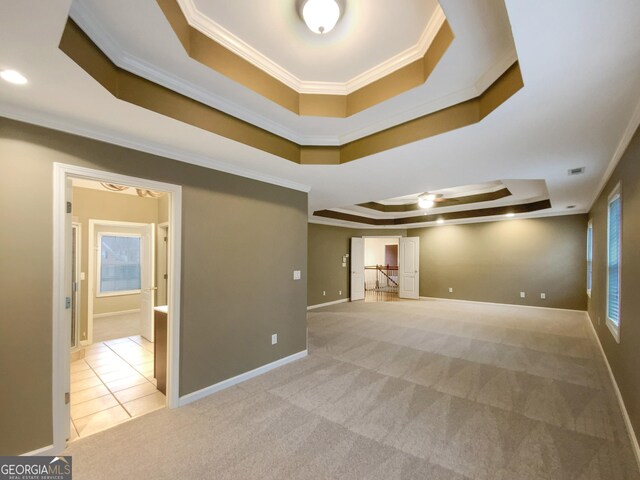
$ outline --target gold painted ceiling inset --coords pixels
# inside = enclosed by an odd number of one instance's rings
[[[503,180],[500,180],[472,185],[466,185],[388,199],[384,200],[367,202],[337,209],[327,209],[315,211],[314,216],[366,225],[385,226],[431,223],[440,220],[445,221],[470,219],[515,213],[528,213],[551,208],[547,190],[544,181],[522,180],[509,180],[508,185],[515,190],[515,196]],[[439,200],[429,208],[421,208],[418,200],[427,194],[435,195]],[[371,216],[362,212],[363,209],[372,210]],[[504,202],[496,202],[503,199],[509,200],[509,205]],[[486,202],[494,202],[488,206]]]
[[[314,216],[363,224],[377,226],[386,226],[433,222],[441,219],[445,221],[467,219],[492,216],[504,215],[510,213],[528,213],[551,208],[551,203],[549,199],[534,202],[503,206],[469,210],[458,211],[436,214],[427,214],[409,217],[391,218],[373,218],[360,215],[351,214],[330,210],[320,210],[313,213]]]
[[[444,198],[440,201],[434,204],[434,208],[439,208],[463,205],[466,204],[483,202],[501,199],[512,195],[508,188],[504,187],[499,190],[491,192],[479,193],[475,194],[448,198]],[[405,204],[393,205],[374,202],[359,203],[358,206],[382,212],[389,213],[405,212],[422,210],[420,206],[416,202]]]
[[[189,57],[229,78],[298,115],[346,118],[425,83],[427,79],[454,39],[453,32],[445,19],[423,57],[347,95],[313,94],[298,92],[191,26],[183,13],[177,0],[156,0],[159,6]]]
[[[339,146],[310,146],[298,144],[136,75],[119,68],[102,52],[74,21],[68,18],[59,46],[61,50],[112,94],[116,98],[277,156],[299,164],[339,165],[479,122],[524,86],[518,62],[510,67],[479,96]]]

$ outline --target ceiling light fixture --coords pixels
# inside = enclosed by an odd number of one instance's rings
[[[418,197],[418,205],[420,208],[427,209],[432,208],[435,204],[436,195],[432,194],[425,194]]]
[[[444,223],[444,219],[443,218],[439,218],[436,222],[438,224],[442,224]]]
[[[13,84],[22,85],[27,83],[27,79],[23,75],[18,72],[14,70],[4,70],[0,72],[0,77],[6,81]]]
[[[506,217],[510,218],[515,216],[515,213],[508,213],[504,215],[506,216],[504,217]]]
[[[341,13],[340,8],[336,0],[307,0],[302,7],[302,16],[308,28],[313,32],[319,34],[324,34],[329,32],[333,29],[340,17]]]

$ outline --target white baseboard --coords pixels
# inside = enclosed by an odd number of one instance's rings
[[[313,305],[307,307],[307,310],[311,310],[319,308],[337,304],[348,302],[350,300],[347,298],[343,299],[342,299],[325,303]]]
[[[593,323],[588,312],[585,312],[587,320],[591,328],[591,330],[596,339],[598,345],[603,357],[612,383],[621,409],[624,421],[631,443],[635,455],[639,470],[640,470],[640,448],[633,426],[631,422],[623,399],[616,380],[613,373],[607,357],[602,346],[600,339],[596,331]]]
[[[94,319],[101,318],[116,316],[133,314],[140,313],[141,309],[131,309],[133,310],[120,311],[95,314],[93,316]]]
[[[525,305],[516,304],[500,303],[477,301],[457,299],[452,299],[435,297],[431,297],[419,296],[420,299],[430,300],[434,300],[450,302],[457,302],[468,303],[497,306],[518,307],[533,309],[551,310],[558,311],[563,311],[585,313],[585,310],[578,310],[557,308]]]
[[[20,456],[50,456],[55,455],[54,450],[54,445],[50,445],[33,451],[21,454]]]
[[[235,385],[265,373],[279,367],[292,362],[298,360],[307,356],[308,352],[306,349],[302,351],[275,361],[252,370],[228,379],[202,389],[180,397],[179,402],[180,407],[184,406],[217,392]]]

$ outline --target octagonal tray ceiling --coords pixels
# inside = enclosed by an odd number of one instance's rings
[[[189,24],[271,74],[299,92],[344,94],[387,74],[423,55],[434,34],[446,18],[437,0],[403,0],[402,5],[393,0],[376,0],[344,2],[345,7],[342,17],[334,29],[326,35],[317,35],[309,30],[297,14],[295,2],[284,1],[224,0],[177,0]]]
[[[199,101],[301,145],[340,145],[373,133],[478,96],[517,59],[507,15],[502,1],[480,0],[463,8],[456,2],[443,2],[443,7],[456,37],[425,84],[394,97],[348,118],[301,117],[188,57],[155,1],[127,2],[123,0],[104,2],[97,0],[76,0],[72,5],[71,16],[98,46],[119,67]],[[314,62],[313,54],[317,49],[307,48],[309,63]],[[290,3],[293,11],[293,2],[277,2],[271,0],[263,3]],[[379,35],[379,41],[385,42],[385,36]]]

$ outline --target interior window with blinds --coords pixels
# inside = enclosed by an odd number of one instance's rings
[[[620,268],[621,246],[621,220],[622,210],[620,190],[619,184],[609,197],[608,208],[608,239],[607,262],[607,324],[617,341],[619,341],[620,313],[620,303],[621,281]]]
[[[141,274],[140,255],[141,241],[140,236],[108,234],[100,234],[99,251],[99,295],[109,295],[133,293],[139,293],[141,286]]]

